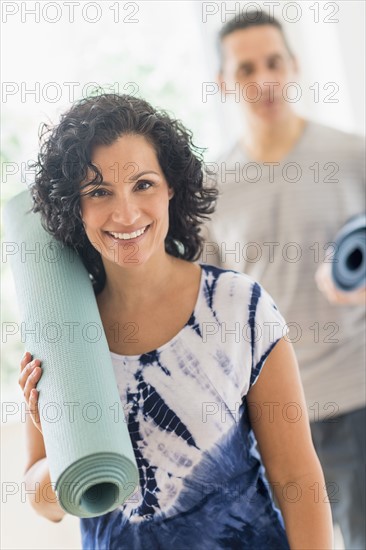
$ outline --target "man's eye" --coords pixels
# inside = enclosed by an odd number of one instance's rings
[[[268,67],[271,69],[275,69],[280,67],[281,65],[281,60],[279,59],[274,59],[268,63]]]
[[[252,71],[253,70],[249,67],[240,67],[238,71],[238,76],[241,77],[245,77],[250,75]]]

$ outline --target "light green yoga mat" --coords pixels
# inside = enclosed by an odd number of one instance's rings
[[[39,214],[27,213],[31,205],[30,192],[26,191],[13,198],[7,205],[4,212],[7,247],[14,252],[10,257],[22,319],[22,339],[26,350],[42,361],[43,374],[38,384],[40,415],[51,479],[62,507],[66,512],[83,518],[99,516],[115,509],[133,493],[138,483],[138,472],[108,348],[90,278],[79,257],[70,249],[59,243],[42,228]]]

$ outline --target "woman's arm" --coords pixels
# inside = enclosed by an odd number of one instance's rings
[[[282,338],[276,345],[270,354],[256,382],[251,388],[247,396],[250,417],[267,475],[281,509],[291,550],[309,549],[326,550],[333,548],[333,533],[331,511],[326,491],[323,473],[312,443],[311,435],[305,399],[301,383],[296,357],[291,344]]]
[[[53,522],[60,522],[66,514],[66,513],[61,507],[58,502],[57,496],[52,487],[47,460],[48,458],[44,457],[33,464],[25,474],[24,478],[26,490],[31,496],[31,505],[38,514]]]
[[[36,386],[42,374],[41,369],[41,361],[35,360],[31,363],[32,355],[27,351],[20,362],[21,372],[19,378],[19,384],[23,392],[27,407],[26,422],[26,439],[27,455],[24,476],[23,475],[27,494],[31,495],[30,502],[37,513],[54,522],[59,522],[67,514],[61,507],[58,502],[57,496],[52,487],[46,455],[41,423],[38,407]]]

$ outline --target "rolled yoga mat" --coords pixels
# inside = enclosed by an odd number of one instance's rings
[[[333,256],[332,271],[332,278],[336,287],[343,291],[353,291],[366,286],[366,214],[361,214],[349,220],[343,227],[336,236],[335,241],[335,252]]]
[[[4,209],[6,228],[6,249],[10,257],[22,319],[21,332],[25,349],[42,361],[42,376],[37,386],[39,390],[39,410],[51,480],[62,508],[70,514],[84,518],[96,517],[115,509],[133,493],[138,483],[138,470],[117,386],[107,342],[89,275],[77,254],[57,241],[42,228],[39,214],[28,212],[32,204],[29,191],[25,191],[13,198]]]

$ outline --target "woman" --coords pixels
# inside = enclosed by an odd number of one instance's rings
[[[183,125],[139,98],[105,94],[77,102],[62,118],[60,124],[51,130],[40,151],[36,181],[32,189],[35,211],[39,211],[49,233],[78,251],[91,275],[140,474],[139,491],[111,513],[81,521],[83,548],[179,548],[206,549],[233,548],[268,549],[332,548],[331,511],[326,496],[323,475],[311,441],[307,413],[294,353],[285,336],[285,322],[266,290],[246,275],[197,263],[203,244],[199,225],[213,211],[217,190],[204,185],[203,160]],[[27,352],[21,363],[20,384],[33,417],[27,424],[29,447],[26,480],[41,487],[50,481],[37,404],[37,383],[41,376],[41,363]],[[56,500],[51,503],[41,497],[32,503],[39,513],[54,521],[60,521],[65,513]],[[283,514],[275,507],[255,444],[257,440],[269,482]]]

